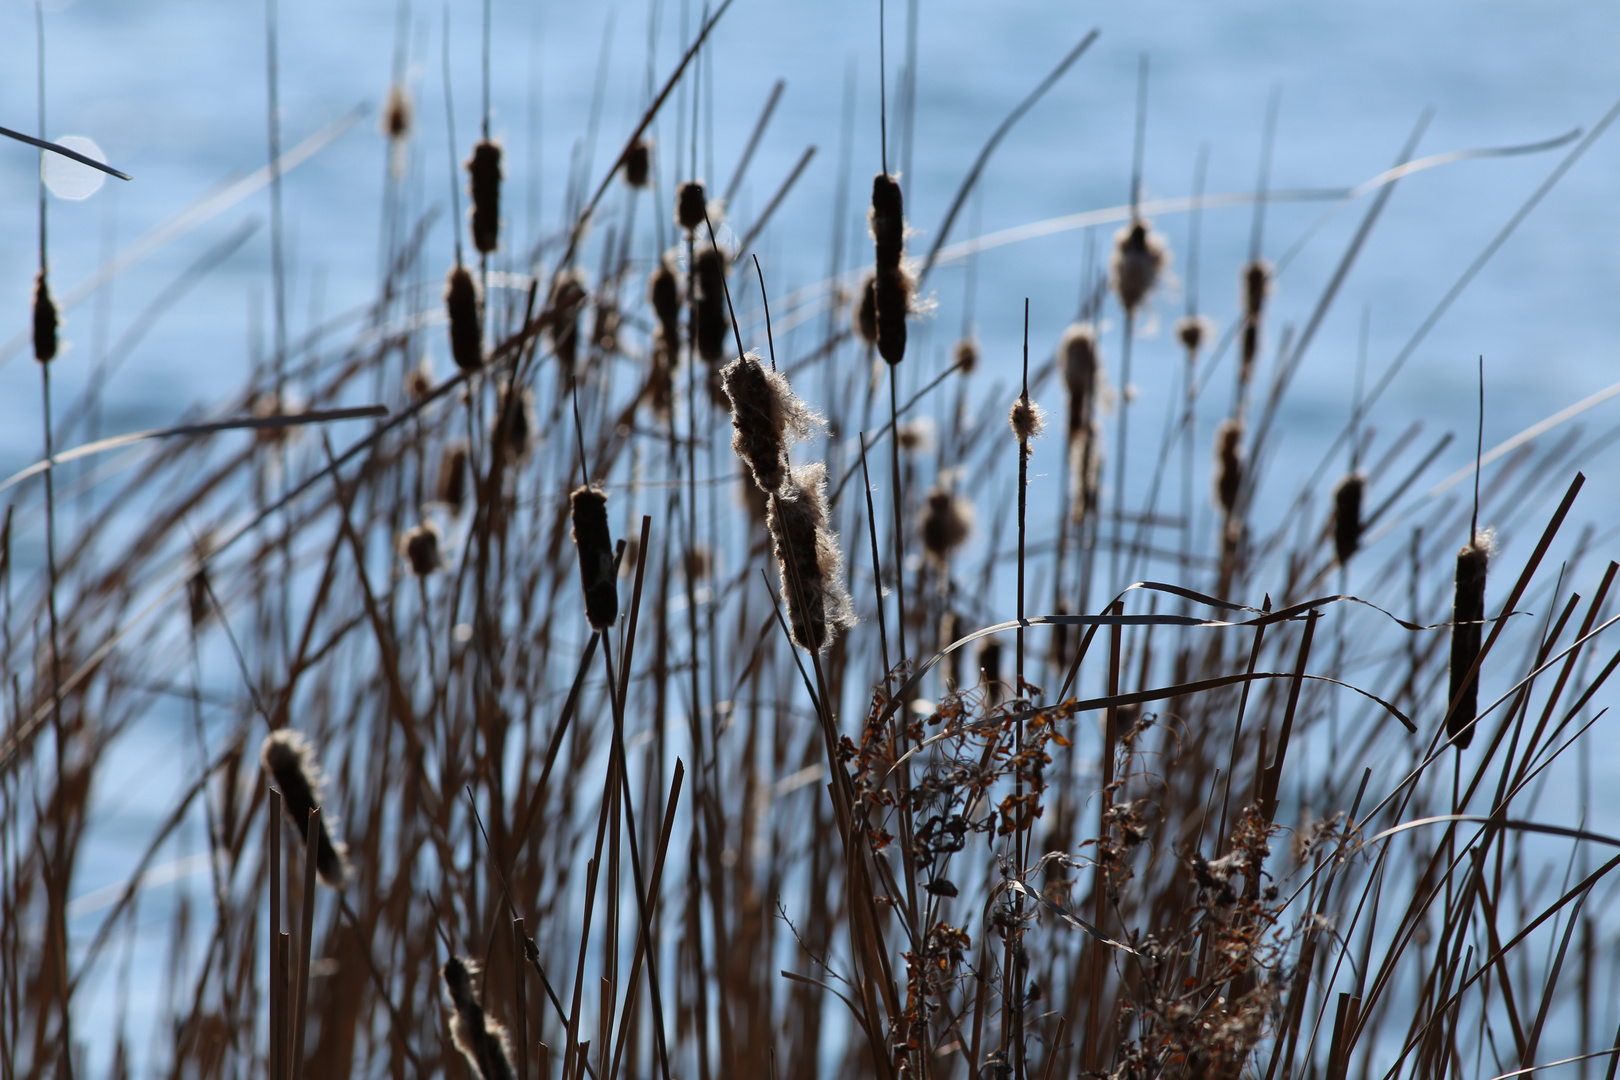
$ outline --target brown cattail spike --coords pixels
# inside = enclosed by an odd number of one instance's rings
[[[751,352],[727,365],[720,373],[722,387],[732,410],[733,450],[748,466],[758,488],[769,494],[777,492],[787,480],[788,461],[787,451],[792,442],[807,437],[823,423],[822,419],[795,395],[785,377],[764,367],[756,353]]]
[[[1272,270],[1268,262],[1262,259],[1255,259],[1243,267],[1243,288],[1245,313],[1250,320],[1257,320],[1262,316],[1265,302],[1269,293]]]
[[[1461,749],[1469,746],[1473,738],[1478,706],[1478,672],[1468,675],[1481,651],[1483,624],[1485,617],[1485,593],[1491,538],[1488,533],[1476,533],[1470,542],[1457,552],[1448,702],[1453,702],[1446,718],[1447,735],[1453,745]]]
[[[1095,328],[1089,323],[1074,323],[1065,330],[1059,349],[1059,360],[1069,398],[1068,436],[1071,442],[1089,433],[1095,409],[1098,366],[1098,358]]]
[[[1227,516],[1232,515],[1236,506],[1243,474],[1243,441],[1244,429],[1241,421],[1233,419],[1222,420],[1215,434],[1216,486],[1217,501]]]
[[[624,160],[624,171],[626,183],[633,188],[641,189],[648,186],[650,174],[650,143],[642,138],[637,138],[627,150]]]
[[[728,268],[728,261],[722,250],[707,244],[696,253],[693,271],[693,281],[697,346],[700,356],[711,364],[718,362],[725,353],[730,337],[731,328],[726,299],[725,275]]]
[[[985,638],[979,650],[978,661],[981,674],[988,691],[992,704],[999,704],[1003,696],[1001,665],[1002,657],[1002,646],[994,637]]]
[[[588,621],[594,630],[605,632],[613,627],[618,615],[618,604],[613,549],[606,508],[607,495],[600,488],[581,486],[570,493],[574,540],[577,548]]]
[[[510,463],[520,463],[527,459],[533,448],[537,427],[535,397],[532,389],[526,387],[514,398],[509,398],[507,386],[504,382],[500,387],[497,397],[498,412],[490,443],[494,452]]]
[[[552,317],[548,335],[561,372],[565,379],[571,376],[576,366],[579,340],[578,320],[588,298],[582,272],[576,268],[560,272],[554,281],[548,305]]]
[[[468,483],[468,454],[466,445],[458,442],[446,446],[440,464],[437,482],[438,501],[448,508],[453,515],[459,515],[465,506]]]
[[[306,839],[309,813],[322,805],[321,774],[311,744],[302,734],[284,727],[268,735],[261,746],[261,763],[282,793],[285,812],[300,837]],[[347,871],[343,844],[333,840],[331,835],[332,815],[323,809],[317,855],[317,870],[322,881],[332,888],[342,888]]]
[[[1162,237],[1152,231],[1148,222],[1138,219],[1118,231],[1110,264],[1111,282],[1121,304],[1129,314],[1133,315],[1157,283],[1170,258]]]
[[[1196,355],[1200,350],[1204,342],[1213,335],[1213,327],[1208,319],[1201,316],[1187,315],[1178,320],[1174,328],[1177,339],[1190,355]]]
[[[892,366],[903,360],[907,342],[907,330],[906,319],[912,307],[913,282],[903,265],[879,267],[874,277],[873,300],[873,314],[876,344],[881,357]]]
[[[50,294],[45,272],[41,270],[36,274],[33,298],[33,342],[35,358],[39,363],[48,363],[56,356],[58,348],[58,315],[56,306]]]
[[[1344,477],[1334,489],[1334,536],[1336,557],[1340,566],[1345,566],[1358,549],[1363,528],[1362,515],[1362,506],[1367,476],[1358,470]]]
[[[469,271],[459,262],[448,272],[444,296],[446,304],[452,355],[457,366],[464,371],[473,371],[482,366],[481,301],[477,285]]]
[[[413,104],[409,91],[405,86],[396,83],[389,87],[381,119],[381,128],[386,137],[393,141],[399,141],[408,137],[413,121]]]
[[[856,332],[864,343],[869,346],[875,346],[878,339],[876,296],[876,274],[868,270],[862,280],[857,301],[852,314],[852,325]]]
[[[681,300],[680,280],[672,254],[665,252],[648,280],[648,300],[657,320],[653,334],[647,392],[649,402],[660,417],[669,416],[673,391],[673,371],[679,356],[679,311]]]
[[[501,165],[502,150],[498,143],[485,139],[475,144],[472,156],[464,163],[469,174],[470,216],[471,230],[475,246],[480,253],[489,254],[497,250],[500,219],[500,186],[503,175]]]
[[[400,540],[400,549],[412,572],[418,578],[426,577],[442,567],[438,529],[429,521],[405,531]]]
[[[980,352],[978,344],[973,338],[965,337],[957,341],[953,349],[953,364],[961,374],[965,376],[971,374],[977,366]]]
[[[688,181],[680,186],[677,197],[677,208],[676,219],[681,228],[692,234],[705,222],[707,206],[704,188],[700,182]]]
[[[952,493],[948,488],[941,485],[928,491],[926,507],[921,517],[920,529],[926,554],[935,562],[943,564],[949,557],[971,535],[974,516],[972,504]]]
[[[452,957],[443,967],[441,975],[454,1007],[451,1029],[454,1044],[463,1055],[479,1080],[514,1080],[510,1047],[505,1029],[486,1015],[472,986],[472,979],[479,969],[475,961]]]
[[[897,179],[887,174],[879,174],[874,177],[869,223],[875,246],[875,263],[880,268],[897,268],[903,256],[904,240],[903,196]]]
[[[1009,425],[1019,443],[1027,443],[1039,437],[1044,430],[1045,416],[1039,405],[1022,395],[1014,401],[1009,413]]]
[[[843,582],[842,555],[836,535],[828,529],[825,497],[826,469],[822,463],[794,467],[779,492],[770,497],[767,522],[782,581],[781,597],[787,610],[792,641],[804,649],[819,652],[830,644],[833,637],[854,624],[853,608]]]

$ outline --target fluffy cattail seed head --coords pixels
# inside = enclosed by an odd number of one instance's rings
[[[1478,673],[1468,676],[1481,650],[1485,606],[1484,602],[1489,556],[1492,545],[1492,536],[1487,532],[1476,534],[1458,553],[1456,563],[1453,620],[1449,672],[1448,704],[1454,701],[1446,717],[1447,736],[1458,749],[1469,747],[1473,737],[1478,705]]]
[[[1162,236],[1152,231],[1150,224],[1139,218],[1118,231],[1110,263],[1111,284],[1127,313],[1134,314],[1158,281],[1169,262],[1169,253]]]
[[[1244,427],[1241,421],[1228,418],[1219,424],[1215,435],[1216,493],[1218,504],[1229,517],[1236,507],[1243,472],[1243,445]]]
[[[437,527],[432,522],[425,522],[408,530],[401,536],[399,544],[401,553],[406,560],[413,575],[419,578],[426,577],[441,568],[442,562],[439,543],[440,539]]]
[[[1060,343],[1059,360],[1069,397],[1068,434],[1071,442],[1089,430],[1095,409],[1099,361],[1095,328],[1089,323],[1073,323],[1066,329]]]
[[[464,163],[469,174],[470,216],[472,237],[477,250],[485,255],[497,250],[500,219],[500,186],[503,175],[501,165],[502,150],[498,143],[485,139],[475,144],[472,156]]]
[[[605,631],[611,628],[617,619],[618,608],[613,549],[606,508],[607,494],[599,488],[582,486],[571,492],[571,508],[574,539],[577,547],[582,585],[585,597],[588,621],[594,630]]]
[[[322,805],[321,774],[312,745],[303,735],[289,728],[283,728],[268,735],[261,746],[261,763],[282,793],[285,812],[301,839],[306,839],[310,811]],[[332,817],[323,810],[317,852],[317,871],[322,881],[332,888],[342,888],[347,871],[343,845],[331,839]]]
[[[971,374],[976,367],[980,352],[977,341],[969,337],[965,337],[957,341],[953,349],[953,363],[961,374],[965,376]]]
[[[720,372],[721,384],[732,411],[733,450],[748,466],[758,488],[768,494],[777,492],[787,479],[789,446],[795,441],[807,437],[823,424],[822,418],[798,398],[783,375],[764,367],[757,353],[751,352],[727,365]]]
[[[676,219],[681,228],[690,233],[694,232],[705,222],[706,212],[706,198],[703,185],[695,181],[689,181],[682,184],[678,190]]]
[[[404,392],[407,399],[412,402],[420,401],[430,395],[434,387],[434,377],[430,358],[424,355],[418,364],[407,371],[404,381]]]
[[[901,423],[897,429],[896,436],[900,449],[906,453],[926,453],[934,448],[934,423],[931,417],[920,417],[916,419]]]
[[[409,91],[405,86],[396,83],[389,87],[381,119],[381,131],[392,141],[404,140],[409,135],[413,120],[413,104]]]
[[[1265,302],[1269,292],[1272,270],[1269,263],[1258,258],[1245,265],[1242,271],[1245,312],[1251,321],[1258,320],[1262,315]]]
[[[478,1080],[514,1080],[509,1041],[505,1029],[486,1015],[471,982],[479,967],[475,961],[453,957],[443,967],[441,975],[454,1007],[451,1029],[454,1044],[466,1059]]]
[[[440,463],[437,481],[438,501],[448,508],[453,515],[459,515],[465,506],[468,483],[468,454],[466,444],[456,441],[445,447]]]
[[[447,311],[449,334],[453,359],[461,370],[470,371],[478,369],[483,364],[481,317],[481,299],[477,285],[469,271],[459,262],[448,272],[444,295]]]
[[[853,607],[843,582],[842,555],[837,536],[828,529],[825,499],[826,468],[822,463],[793,467],[780,490],[770,497],[767,523],[782,582],[781,597],[787,612],[792,641],[806,650],[819,652],[829,645],[836,634],[855,624]]]
[[[876,343],[880,356],[891,365],[898,364],[904,357],[907,341],[906,319],[911,310],[914,284],[902,264],[886,267],[880,266],[874,275],[873,300],[873,321]]]
[[[648,186],[650,174],[650,157],[651,145],[649,141],[643,138],[637,138],[628,149],[624,161],[624,171],[626,183],[633,188],[641,189]]]
[[[48,363],[56,356],[58,349],[58,329],[59,323],[57,309],[49,290],[45,272],[41,270],[36,275],[33,296],[33,342],[35,359],[41,363]]]
[[[875,246],[875,263],[878,268],[898,268],[904,249],[903,195],[897,179],[887,173],[874,176],[871,208],[869,212],[869,225]]]
[[[1025,444],[1039,437],[1044,429],[1045,416],[1039,405],[1023,394],[1013,402],[1008,419],[1010,428],[1019,442]]]
[[[696,253],[693,274],[697,346],[700,356],[711,364],[718,362],[725,353],[729,339],[731,326],[726,299],[725,275],[728,269],[728,261],[724,253],[713,245],[706,245]]]
[[[921,517],[920,530],[926,554],[935,562],[943,564],[956,549],[971,535],[974,517],[972,504],[941,484],[928,491],[926,507]]]
[[[1187,315],[1177,321],[1174,328],[1178,340],[1190,355],[1196,355],[1206,340],[1214,335],[1214,327],[1206,317],[1195,315]]]
[[[1365,473],[1356,470],[1342,478],[1334,490],[1334,536],[1336,557],[1340,566],[1344,566],[1359,548],[1363,526],[1362,517],[1362,504],[1367,479]]]
[[[576,366],[579,336],[578,320],[588,298],[583,273],[575,267],[558,274],[553,284],[548,304],[552,317],[548,333],[553,350],[559,362],[559,367],[565,378],[571,374]]]

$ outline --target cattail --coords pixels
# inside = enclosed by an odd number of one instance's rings
[[[1089,434],[1095,408],[1099,361],[1095,328],[1089,323],[1073,323],[1065,330],[1059,349],[1059,361],[1069,396],[1068,439],[1073,443]]]
[[[984,638],[978,653],[978,663],[983,680],[989,692],[993,704],[999,704],[1003,696],[1001,677],[1002,647],[999,641],[993,637]]]
[[[768,494],[775,494],[787,479],[788,462],[787,451],[792,442],[807,437],[823,423],[822,418],[798,398],[784,376],[763,366],[757,353],[751,352],[720,369],[723,392],[731,405],[733,433],[732,449],[747,464],[758,488]]]
[[[914,284],[909,274],[902,265],[879,267],[875,273],[872,293],[875,340],[880,355],[889,365],[898,364],[904,357],[907,341],[906,319],[911,310]]]
[[[481,317],[481,301],[477,284],[465,266],[458,260],[447,275],[444,297],[446,304],[453,360],[462,371],[474,371],[483,364]]]
[[[713,557],[709,548],[702,544],[696,544],[683,556],[683,572],[688,581],[694,583],[703,581],[710,575],[713,564]]]
[[[1044,430],[1045,416],[1039,405],[1031,400],[1026,395],[1022,395],[1014,401],[1009,412],[1008,423],[1018,442],[1025,444],[1039,437]]]
[[[1206,317],[1195,315],[1186,315],[1175,323],[1174,331],[1179,341],[1191,356],[1195,356],[1200,350],[1205,340],[1213,335],[1214,327]]]
[[[584,284],[584,274],[576,268],[560,272],[554,280],[548,305],[552,316],[548,334],[553,351],[559,362],[559,368],[565,379],[572,375],[576,365],[579,335],[578,320],[588,297]]]
[[[953,364],[961,374],[965,376],[971,374],[977,366],[980,352],[977,341],[969,337],[965,337],[957,341],[953,349]]]
[[[1478,705],[1478,672],[1468,677],[1481,651],[1488,561],[1493,539],[1488,532],[1475,533],[1471,541],[1458,552],[1456,564],[1452,635],[1451,641],[1449,702],[1455,702],[1446,718],[1447,736],[1458,749],[1469,747],[1473,737]]]
[[[628,578],[633,576],[640,555],[639,546],[639,538],[632,533],[626,540],[625,549],[619,561],[618,576],[622,578]]]
[[[650,156],[651,144],[643,138],[637,138],[627,150],[624,160],[624,172],[626,183],[633,188],[641,189],[648,186],[650,173]]]
[[[475,246],[479,252],[486,255],[495,251],[498,245],[500,217],[500,186],[502,178],[501,160],[502,152],[498,143],[485,139],[475,144],[472,156],[464,163],[469,174],[470,216],[471,230]]]
[[[577,548],[588,621],[594,630],[606,632],[617,620],[618,606],[613,549],[606,508],[607,494],[597,487],[582,486],[573,491],[570,496],[574,539]]]
[[[1240,420],[1228,418],[1219,424],[1215,435],[1216,485],[1217,501],[1227,516],[1231,516],[1236,505],[1243,473],[1243,444],[1244,427]]]
[[[663,417],[669,416],[673,391],[673,373],[679,354],[679,334],[680,280],[672,254],[666,251],[648,280],[648,300],[658,321],[654,329],[650,361],[648,396],[655,413]]]
[[[687,181],[680,186],[677,197],[677,221],[681,228],[690,233],[695,232],[706,220],[707,205],[703,184],[695,181]]]
[[[868,270],[861,281],[858,299],[852,314],[852,325],[861,340],[868,346],[875,346],[878,338],[876,298],[876,274]]]
[[[404,85],[395,83],[389,87],[381,117],[381,131],[392,141],[400,141],[408,138],[414,117],[413,103],[409,91]]]
[[[956,641],[960,632],[960,620],[954,611],[947,609],[941,616],[938,632],[938,646],[942,650]],[[954,692],[960,684],[962,650],[958,649],[946,654],[942,675],[947,693]]]
[[[498,409],[497,420],[492,432],[491,443],[493,451],[510,463],[520,463],[527,459],[533,448],[537,425],[534,391],[525,387],[514,400],[510,400],[507,386],[503,381],[497,395]]]
[[[289,728],[283,728],[268,735],[261,746],[261,763],[281,791],[286,814],[300,837],[307,840],[308,819],[311,811],[322,805],[321,776],[312,745],[302,734]],[[347,872],[344,846],[331,838],[332,816],[322,811],[317,854],[317,871],[322,881],[332,888],[341,889]]]
[[[903,256],[904,239],[903,197],[898,181],[887,173],[874,176],[871,208],[869,212],[869,225],[875,247],[875,263],[878,268],[897,268]]]
[[[35,357],[39,363],[48,363],[56,356],[58,348],[58,315],[56,306],[50,294],[45,272],[41,270],[36,274],[33,298],[33,341]]]
[[[900,424],[897,430],[896,437],[900,449],[908,454],[917,453],[926,453],[934,448],[934,421],[928,417],[921,417],[914,420]]]
[[[1169,253],[1162,236],[1152,231],[1148,221],[1137,219],[1118,231],[1110,263],[1111,284],[1127,314],[1133,314],[1154,287],[1169,261]]]
[[[434,378],[431,360],[425,354],[418,363],[407,371],[404,381],[404,392],[408,401],[417,402],[429,396],[434,388]]]
[[[448,508],[452,515],[459,515],[465,506],[468,483],[468,452],[465,443],[455,442],[446,446],[441,458],[437,480],[438,501]]]
[[[834,635],[854,625],[853,607],[843,582],[842,557],[837,536],[828,529],[825,496],[826,470],[821,462],[793,467],[785,484],[770,497],[767,522],[782,581],[781,597],[788,612],[792,641],[804,649],[819,652],[830,644]]]
[[[1258,320],[1262,315],[1265,301],[1269,293],[1272,271],[1270,265],[1263,259],[1258,258],[1246,264],[1242,271],[1245,312],[1249,320]]]
[[[727,308],[724,278],[728,268],[726,256],[715,246],[707,245],[696,253],[692,276],[693,282],[697,346],[700,356],[711,364],[718,362],[725,352],[731,326]]]
[[[972,504],[943,485],[936,485],[927,493],[927,505],[921,516],[920,529],[925,550],[930,559],[943,565],[951,554],[968,538],[972,531],[974,515]]]
[[[432,522],[425,522],[408,530],[401,536],[399,544],[401,554],[407,561],[413,574],[418,578],[426,577],[441,568],[442,564],[439,545],[439,531]]]
[[[472,987],[472,979],[479,969],[474,960],[452,957],[443,967],[441,975],[454,1007],[451,1030],[454,1043],[480,1080],[513,1080],[514,1074],[508,1037],[504,1027],[486,1016]]]
[[[1345,476],[1334,489],[1334,536],[1336,556],[1340,566],[1345,566],[1358,549],[1363,528],[1362,515],[1362,503],[1367,478],[1365,472],[1355,471]]]

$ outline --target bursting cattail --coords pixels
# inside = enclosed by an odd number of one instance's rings
[[[500,219],[500,186],[502,178],[501,158],[502,152],[499,144],[484,138],[475,144],[472,156],[464,163],[469,175],[468,189],[470,198],[469,218],[475,247],[482,254],[489,254],[497,250]]]
[[[412,125],[414,112],[412,100],[408,89],[401,84],[396,83],[389,87],[380,121],[382,133],[392,141],[398,142],[408,137]]]
[[[447,274],[444,298],[446,304],[452,355],[457,366],[464,371],[474,371],[483,364],[481,317],[481,300],[477,285],[468,269],[458,261]]]
[[[59,324],[57,308],[51,296],[44,269],[36,274],[33,298],[33,342],[35,358],[39,363],[48,363],[56,356],[58,349],[58,330]]]
[[[456,442],[446,446],[441,458],[437,480],[437,491],[438,501],[449,509],[452,515],[459,515],[465,506],[468,483],[468,453],[465,443]]]
[[[1213,324],[1206,317],[1195,315],[1186,315],[1175,323],[1174,331],[1178,340],[1190,356],[1196,356],[1205,340],[1213,336],[1214,330]]]
[[[1336,557],[1340,566],[1344,566],[1359,548],[1360,540],[1363,529],[1362,506],[1367,476],[1363,472],[1355,471],[1345,476],[1334,489],[1334,537]]]
[[[1009,426],[1019,442],[1025,444],[1039,437],[1044,430],[1045,416],[1039,405],[1026,396],[1022,395],[1014,401],[1010,409],[1008,418]]]
[[[513,1080],[514,1074],[508,1037],[504,1027],[486,1016],[473,989],[472,980],[479,968],[475,961],[453,957],[443,965],[441,975],[454,1007],[451,1029],[454,1044],[463,1055],[479,1080]]]
[[[787,479],[788,461],[787,449],[793,442],[808,436],[823,423],[820,416],[799,399],[784,376],[763,366],[757,353],[751,352],[727,365],[720,372],[721,384],[732,412],[733,450],[747,465],[759,489],[768,494],[777,493]]]
[[[961,374],[965,376],[971,374],[976,367],[980,352],[977,341],[970,337],[965,337],[957,341],[953,349],[953,364]]]
[[[731,326],[728,314],[724,283],[728,260],[722,251],[712,245],[706,245],[696,253],[692,274],[697,346],[700,356],[711,364],[718,362],[724,354]]]
[[[577,549],[588,622],[594,630],[605,632],[613,626],[619,614],[613,548],[606,508],[607,494],[597,487],[581,486],[573,491],[570,496],[573,536]]]
[[[1169,262],[1169,253],[1162,236],[1152,231],[1149,223],[1138,218],[1118,231],[1110,261],[1110,277],[1112,286],[1126,312],[1133,315],[1155,286]]]
[[[876,274],[868,270],[862,280],[859,290],[858,298],[852,313],[852,326],[862,341],[868,346],[875,346],[878,338],[876,299]]]
[[[439,531],[432,522],[425,522],[402,533],[399,545],[401,554],[407,562],[413,575],[419,578],[427,577],[442,567],[439,543]]]
[[[1488,562],[1492,539],[1488,532],[1475,533],[1470,543],[1459,550],[1456,563],[1448,704],[1454,702],[1446,718],[1446,728],[1449,741],[1460,749],[1468,747],[1473,737],[1478,705],[1478,672],[1465,680],[1481,652]]]
[[[681,228],[689,233],[693,233],[705,222],[707,209],[705,192],[702,183],[695,181],[689,181],[682,184],[678,189],[676,219]]]
[[[879,267],[875,274],[872,293],[873,303],[873,325],[878,352],[887,363],[893,365],[903,361],[907,342],[906,317],[910,314],[914,284],[904,266],[896,265],[891,267]]]
[[[942,565],[954,550],[967,540],[972,531],[974,515],[972,504],[943,485],[936,485],[927,493],[927,504],[921,516],[920,530],[925,550],[929,558]]]
[[[533,448],[537,427],[535,397],[532,389],[524,388],[514,399],[510,398],[507,384],[503,382],[498,389],[497,400],[498,414],[491,437],[492,450],[510,463],[520,463],[526,460]]]
[[[626,183],[633,188],[641,189],[648,186],[650,173],[650,144],[645,138],[637,138],[627,150],[624,160],[624,172]]]
[[[1230,516],[1236,507],[1243,470],[1243,442],[1244,428],[1241,421],[1229,418],[1219,423],[1215,436],[1215,452],[1216,472],[1215,489],[1218,503],[1226,515]]]
[[[261,747],[261,763],[281,791],[286,814],[301,839],[307,840],[308,819],[311,811],[322,805],[321,776],[312,745],[303,735],[289,728],[282,728],[267,736]],[[320,879],[332,888],[341,889],[347,872],[344,846],[332,838],[332,817],[323,811],[317,853],[317,869]]]
[[[770,497],[767,523],[782,582],[781,593],[793,642],[808,651],[819,652],[830,644],[833,637],[854,624],[853,607],[843,582],[842,557],[837,536],[828,529],[825,497],[826,469],[820,462],[793,467],[781,488]]]
[[[548,335],[561,372],[565,379],[572,374],[576,365],[579,338],[578,327],[579,317],[588,298],[582,272],[575,268],[560,272],[554,281],[548,303],[552,318]]]

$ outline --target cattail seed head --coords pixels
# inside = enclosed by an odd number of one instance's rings
[[[648,300],[660,325],[673,331],[678,322],[681,293],[679,273],[672,252],[664,252],[648,281]],[[672,331],[669,336],[674,340],[677,335]]]
[[[898,268],[904,251],[903,197],[897,178],[881,173],[874,177],[869,223],[875,246],[875,263],[878,268]]]
[[[624,161],[624,171],[626,183],[633,188],[641,189],[648,186],[650,174],[650,159],[651,143],[643,138],[637,138],[628,149]]]
[[[606,631],[612,627],[618,617],[618,606],[613,549],[606,508],[607,494],[599,488],[582,486],[570,493],[574,540],[577,547],[582,585],[585,597],[588,622],[595,631]]]
[[[953,363],[961,374],[965,376],[971,374],[976,368],[980,353],[977,341],[969,337],[965,337],[957,341],[953,349]]]
[[[434,377],[430,358],[424,355],[418,364],[407,371],[404,381],[404,392],[408,401],[415,402],[420,401],[429,396],[434,388]]]
[[[466,161],[465,166],[469,174],[470,218],[472,237],[479,253],[488,254],[497,250],[500,219],[500,187],[503,176],[501,165],[502,150],[498,143],[485,139],[475,144],[472,156]]]
[[[503,381],[498,388],[496,422],[491,433],[491,449],[509,463],[518,464],[526,460],[532,451],[538,427],[533,389],[525,387],[514,398],[509,400],[508,384]]]
[[[402,533],[399,544],[401,554],[407,562],[413,575],[419,578],[426,577],[441,568],[442,562],[439,543],[440,539],[437,527],[432,522],[425,522]]]
[[[285,812],[301,839],[307,839],[308,818],[311,810],[322,806],[321,774],[312,745],[302,734],[289,728],[283,728],[268,735],[261,746],[261,763],[282,793]],[[344,846],[332,839],[332,818],[323,808],[317,854],[317,871],[322,881],[332,888],[341,889],[347,872]]]
[[[862,280],[859,290],[858,298],[852,313],[852,324],[860,339],[868,346],[876,345],[878,336],[876,298],[876,274],[868,270]]]
[[[565,379],[573,374],[577,361],[579,334],[579,317],[588,299],[583,273],[575,267],[558,273],[553,283],[548,305],[552,318],[548,333],[553,351],[559,362],[559,367]]]
[[[1162,236],[1152,231],[1150,224],[1139,218],[1118,231],[1110,262],[1110,282],[1127,313],[1133,314],[1153,289],[1169,262],[1169,253]]]
[[[987,687],[993,704],[999,704],[1003,697],[1002,674],[1002,646],[995,637],[988,637],[982,640],[978,653],[978,664],[983,680]]]
[[[452,515],[459,515],[465,506],[468,486],[468,452],[465,443],[455,442],[446,446],[441,457],[437,481],[437,491],[438,501],[449,509]]]
[[[33,296],[33,342],[35,359],[40,363],[48,363],[57,355],[59,322],[57,308],[51,296],[45,272],[41,270],[36,275]]]
[[[920,529],[925,550],[930,559],[941,564],[971,535],[974,518],[973,504],[942,485],[936,485],[927,493],[927,504],[921,516]]]
[[[413,103],[410,93],[404,85],[395,83],[389,87],[381,117],[381,127],[383,134],[392,141],[400,141],[408,138],[414,117]]]
[[[1244,426],[1240,420],[1228,418],[1219,424],[1215,433],[1216,493],[1218,504],[1229,517],[1236,507],[1243,472],[1243,446]]]
[[[1214,335],[1214,326],[1206,317],[1195,315],[1187,315],[1178,320],[1173,328],[1178,340],[1190,355],[1196,355],[1200,350],[1204,341]]]
[[[721,385],[732,412],[733,450],[748,466],[758,488],[769,495],[777,492],[787,479],[788,448],[793,442],[807,437],[825,422],[794,393],[785,376],[764,367],[757,353],[751,352],[727,365],[720,372]]]
[[[1493,543],[1489,532],[1477,533],[1458,553],[1456,563],[1448,704],[1455,701],[1446,718],[1447,735],[1452,744],[1461,749],[1471,745],[1478,706],[1478,672],[1467,678],[1481,650],[1485,609],[1484,602],[1489,556]]]
[[[904,357],[907,341],[906,319],[912,308],[912,296],[914,285],[909,274],[901,264],[887,267],[879,267],[874,275],[873,300],[873,321],[876,343],[880,356],[891,365],[898,364]]]
[[[718,362],[725,353],[731,327],[727,306],[725,278],[728,268],[728,261],[724,253],[713,245],[706,245],[696,253],[693,271],[693,280],[697,345],[700,356],[711,364]]]
[[[1059,349],[1059,359],[1069,398],[1068,433],[1071,443],[1089,431],[1095,409],[1099,362],[1095,329],[1090,323],[1073,323],[1065,330]]]
[[[941,617],[938,629],[938,647],[942,650],[957,640],[960,635],[960,620],[954,611],[947,608]],[[954,692],[960,684],[962,650],[958,649],[946,654],[942,676],[946,692]]]
[[[1334,537],[1336,557],[1340,566],[1345,566],[1358,549],[1363,528],[1362,515],[1362,505],[1367,477],[1364,472],[1356,471],[1343,477],[1334,489]]]
[[[1008,423],[1017,440],[1022,444],[1026,444],[1040,436],[1044,430],[1045,416],[1039,405],[1026,396],[1022,395],[1014,401],[1009,413]]]
[[[916,419],[901,423],[897,429],[896,437],[901,451],[909,454],[926,453],[934,448],[934,423],[931,417],[920,417]]]
[[[792,641],[806,650],[818,652],[828,646],[835,635],[854,624],[853,606],[843,583],[842,555],[837,536],[828,529],[825,497],[826,469],[822,463],[814,463],[791,468],[787,481],[770,497],[767,524],[782,580],[781,597],[787,612]]]
[[[514,1080],[514,1071],[511,1064],[511,1052],[507,1034],[503,1026],[489,1018],[480,1005],[472,984],[473,977],[478,971],[477,962],[453,956],[443,967],[441,975],[454,1007],[451,1029],[454,1044],[463,1055],[479,1080]]]
[[[696,181],[689,181],[682,184],[678,190],[676,219],[681,228],[689,233],[693,233],[705,222],[707,205],[703,184]]]
[[[1261,317],[1266,299],[1269,293],[1272,270],[1270,264],[1263,259],[1258,258],[1245,265],[1242,271],[1245,312],[1250,321],[1256,321]]]
[[[1245,386],[1251,381],[1255,364],[1258,357],[1260,340],[1260,323],[1254,319],[1249,319],[1243,326],[1241,334],[1239,373],[1240,384]]]
[[[448,273],[444,295],[447,311],[452,356],[458,367],[464,371],[474,371],[483,364],[481,317],[481,299],[477,285],[467,268],[458,261]]]

